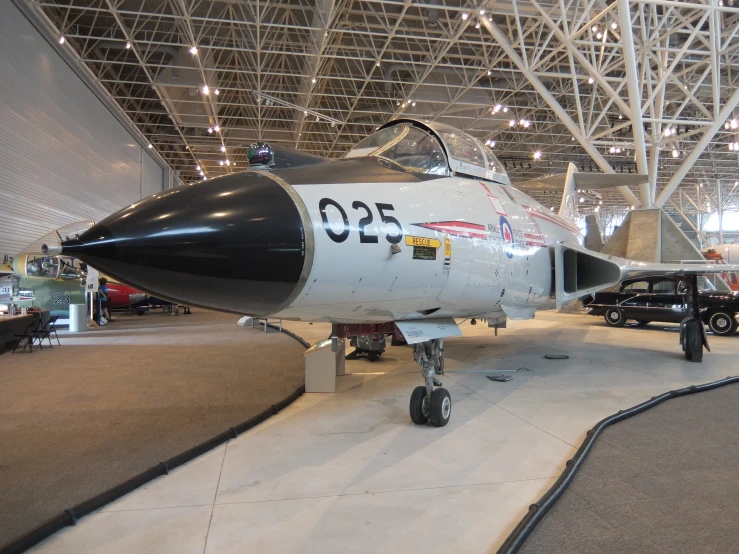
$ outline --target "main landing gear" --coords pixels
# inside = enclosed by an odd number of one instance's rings
[[[442,427],[448,423],[451,415],[451,400],[450,393],[446,389],[441,387],[441,383],[435,376],[444,374],[444,362],[443,339],[436,339],[414,344],[414,360],[420,367],[425,380],[425,386],[415,387],[410,399],[410,415],[413,422],[417,424],[425,424],[430,421],[433,426]]]
[[[693,362],[702,362],[703,352],[703,347],[710,351],[704,325],[700,317],[699,294],[697,282],[697,275],[688,275],[685,279],[686,290],[685,293],[686,317],[681,323],[680,330],[680,343],[684,351],[686,360]]]

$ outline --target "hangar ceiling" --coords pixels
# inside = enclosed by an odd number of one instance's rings
[[[651,187],[604,195],[604,208],[625,209],[632,205],[662,204],[667,210],[693,214],[714,211],[718,203],[735,210],[739,203],[738,168],[739,128],[731,128],[738,97],[739,10],[731,0],[617,0],[487,0],[444,2],[437,0],[282,0],[265,2],[240,0],[14,0],[39,13],[92,72],[185,183],[200,179],[198,165],[209,178],[244,168],[246,147],[257,139],[337,158],[378,126],[402,114],[446,122],[491,142],[515,181],[562,170],[570,160],[586,171],[650,172]],[[635,156],[640,146],[649,158]]]

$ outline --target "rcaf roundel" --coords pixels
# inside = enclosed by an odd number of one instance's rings
[[[503,240],[507,246],[513,246],[514,242],[513,232],[512,228],[510,224],[504,216],[500,216],[500,225],[501,233]],[[508,249],[506,249],[506,254],[508,258],[513,258],[513,253]]]

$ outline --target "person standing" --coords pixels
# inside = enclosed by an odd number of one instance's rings
[[[103,318],[109,322],[113,321],[110,315],[110,301],[106,278],[102,277],[99,281],[98,293],[100,305],[99,316],[100,318],[98,323],[102,325]]]

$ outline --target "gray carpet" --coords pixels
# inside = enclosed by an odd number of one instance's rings
[[[236,326],[237,316],[194,310],[192,315],[175,317],[154,313],[144,316],[118,316],[116,323],[83,334],[61,336],[62,346],[26,353],[0,355],[0,546],[62,511],[115,485],[246,420],[289,395],[304,382],[302,346],[287,335]]]
[[[691,553],[739,553],[739,442],[736,437],[739,426],[739,383],[717,389],[669,400],[643,413],[607,428],[598,440],[568,489],[535,529],[519,552],[528,554],[546,554]]]

